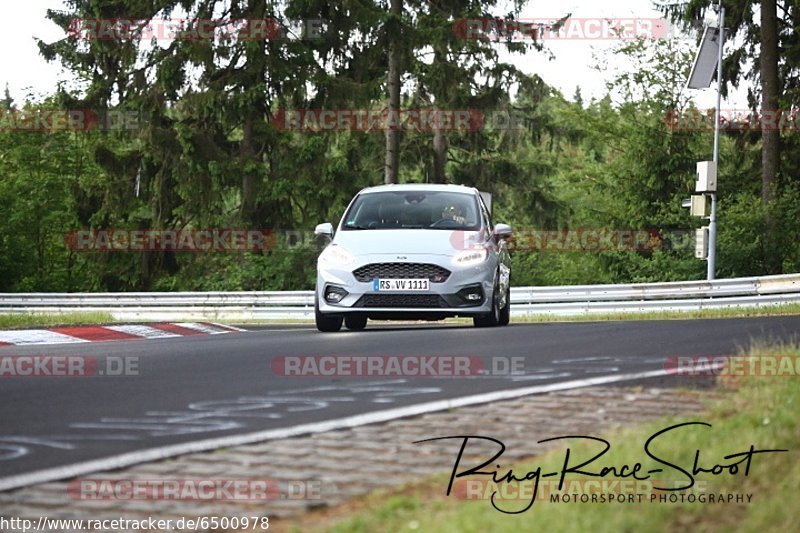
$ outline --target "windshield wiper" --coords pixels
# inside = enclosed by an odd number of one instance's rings
[[[377,229],[374,227],[366,226],[359,224],[345,224],[344,228],[349,229],[366,230],[373,229]]]

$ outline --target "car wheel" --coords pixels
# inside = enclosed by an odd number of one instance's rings
[[[485,315],[477,316],[473,317],[473,323],[475,327],[494,327],[500,324],[501,316],[501,311],[499,308],[499,300],[498,296],[499,290],[499,286],[497,281],[495,281],[492,297],[492,311]]]
[[[315,320],[317,329],[322,332],[336,332],[341,329],[343,320],[342,316],[332,315],[327,315],[320,312],[317,298],[315,294]]]
[[[498,325],[505,326],[509,324],[510,320],[510,283],[506,290],[505,305],[500,311],[499,316]]]
[[[345,326],[350,330],[362,330],[366,327],[367,321],[367,317],[363,315],[346,315],[344,319]]]

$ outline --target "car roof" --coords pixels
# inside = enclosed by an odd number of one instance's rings
[[[477,193],[477,189],[463,185],[443,184],[389,184],[370,187],[361,190],[359,194],[394,191],[395,192],[431,191],[444,192],[455,192],[473,194]]]

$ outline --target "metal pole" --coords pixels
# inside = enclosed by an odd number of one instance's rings
[[[718,5],[719,9],[719,40],[717,64],[717,96],[715,116],[714,142],[713,153],[713,160],[717,167],[717,182],[719,182],[719,138],[721,103],[722,65],[724,38],[724,15],[725,11],[720,0]],[[716,240],[716,205],[717,201],[716,192],[711,192],[711,210],[709,220],[709,234],[707,266],[707,280],[715,280]]]

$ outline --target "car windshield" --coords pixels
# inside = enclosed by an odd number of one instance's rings
[[[391,229],[439,229],[480,230],[481,221],[475,196],[467,193],[440,191],[387,191],[383,192],[364,193],[358,196],[346,214],[342,228],[346,230]]]

